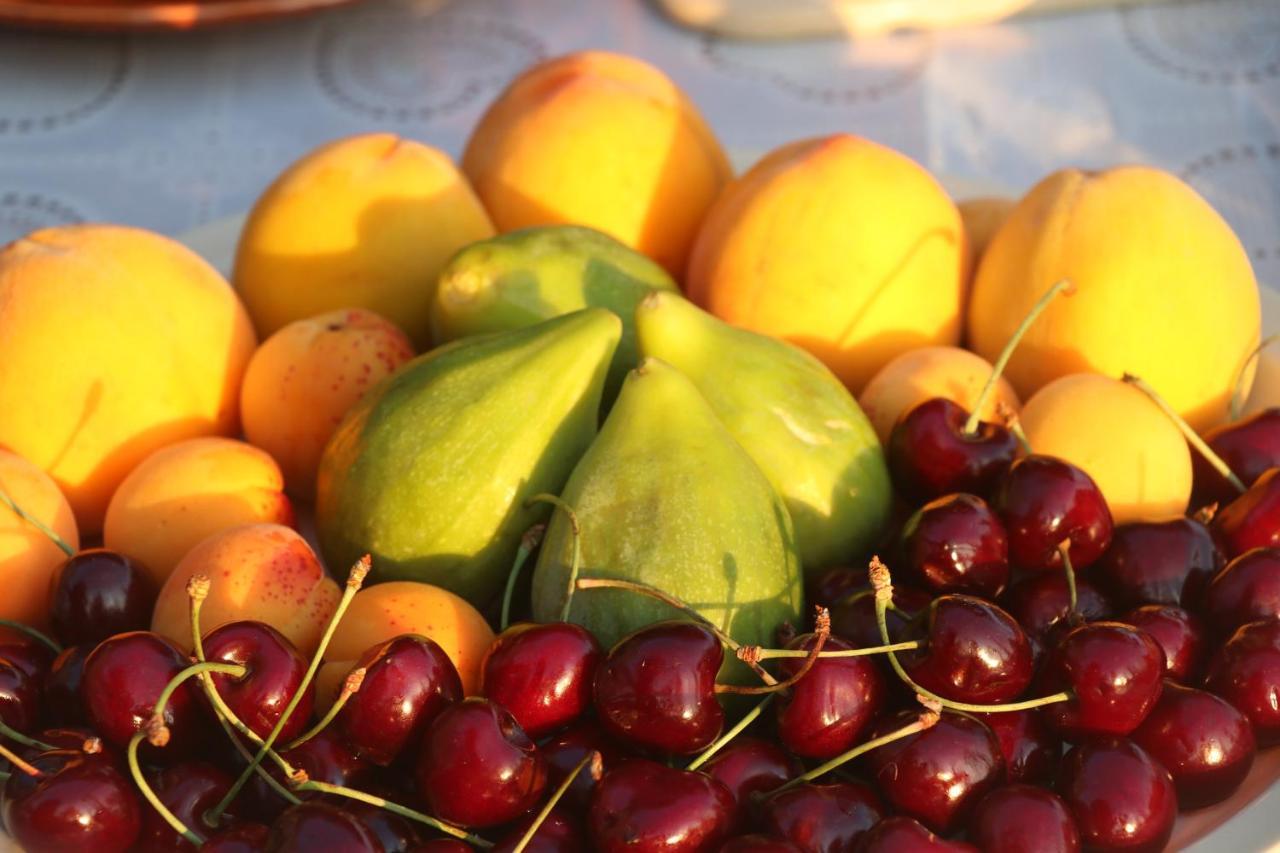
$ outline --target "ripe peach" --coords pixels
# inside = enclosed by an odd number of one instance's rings
[[[1148,167],[1126,166],[1095,173],[1064,169],[1045,178],[1022,199],[994,236],[978,269],[968,310],[969,342],[977,353],[993,360],[1027,311],[1054,282],[1068,278],[1076,288],[1072,298],[1055,300],[1029,329],[1008,365],[1006,376],[1024,399],[1060,376],[1089,371],[1117,377],[1127,372],[1141,376],[1198,430],[1222,420],[1237,374],[1259,339],[1261,318],[1258,288],[1245,250],[1224,220],[1190,187],[1171,174]]]
[[[678,278],[703,216],[733,172],[727,157],[701,115],[679,88],[659,70],[637,58],[592,50],[555,58],[523,72],[493,103],[474,129],[461,164],[501,232],[537,225],[578,224],[596,228],[654,259]]]
[[[171,239],[139,229],[104,225],[74,225],[36,231],[0,250],[0,442],[48,472],[73,506],[82,534],[99,533],[110,495],[131,469],[157,448],[188,437],[234,433],[238,425],[237,400],[241,376],[256,343],[248,316],[223,278],[198,256]]]
[[[39,629],[48,628],[49,600],[52,578],[58,568],[67,558],[65,553],[39,528],[20,517],[4,502],[0,501],[0,596],[0,618],[18,621]],[[52,530],[74,550],[80,546],[76,522],[70,506],[51,478],[32,463],[14,453],[0,448],[0,491],[23,511]],[[0,628],[0,640],[6,636],[6,629]]]
[[[437,276],[453,253],[468,243],[494,235],[493,227],[478,198],[447,155],[436,149],[386,132],[339,139],[310,152],[283,172],[258,200],[246,221],[237,250],[233,280],[263,338],[294,321],[346,307],[369,308],[397,323],[423,350],[429,346],[429,312]]]
[[[368,389],[414,356],[413,346],[405,334],[393,324],[367,309],[340,310],[288,324],[262,343],[250,361],[241,390],[241,415],[246,439],[270,453],[280,463],[289,492],[299,499],[310,501],[314,496],[315,478],[323,448],[346,412]]]
[[[904,351],[930,344],[953,345],[959,342],[963,298],[963,228],[955,205],[932,176],[909,158],[873,142],[845,134],[794,142],[772,152],[726,188],[708,214],[691,255],[686,284],[689,297],[729,323],[787,340],[817,355],[856,395],[879,369]]]
[[[290,639],[304,656],[312,656],[341,596],[339,586],[326,572],[307,542],[296,531],[278,524],[254,524],[235,527],[214,534],[193,547],[173,570],[159,593],[151,628],[189,650],[192,646],[187,585],[192,576],[203,573],[212,583],[202,611],[201,628],[206,633],[227,622],[254,619],[269,624]]]
[[[104,524],[104,544],[139,561],[160,588],[187,551],[214,533],[244,524],[271,523],[294,525],[293,507],[283,492],[283,477],[278,466],[268,453],[238,440],[214,437],[185,440],[156,451],[130,472],[110,500]]]
[[[882,443],[886,443],[894,425],[902,414],[927,399],[942,397],[956,402],[968,411],[972,410],[993,369],[988,361],[962,348],[949,346],[932,346],[906,351],[881,368],[866,385],[857,401],[871,422]],[[998,423],[1001,404],[1016,413],[1021,405],[1011,385],[1001,376],[979,415],[984,420]]]

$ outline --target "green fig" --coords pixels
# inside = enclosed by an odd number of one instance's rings
[[[805,573],[812,574],[859,557],[873,545],[889,517],[892,495],[886,461],[873,427],[845,386],[816,357],[786,342],[730,326],[683,299],[654,292],[638,306],[635,319],[641,354],[666,361],[692,380],[726,428],[753,459],[785,501],[793,522]]]
[[[622,331],[617,316],[595,307],[513,331],[470,338],[433,350],[410,362],[371,391],[349,412],[324,450],[318,477],[316,519],[322,552],[329,566],[347,566],[364,553],[372,554],[373,580],[417,580],[443,586],[483,608],[502,589],[522,534],[550,512],[546,505],[525,506],[527,499],[540,492],[558,492],[596,434],[604,377]]]
[[[741,643],[770,645],[781,623],[801,624],[802,584],[791,524],[784,504],[758,468],[719,421],[692,383],[675,369],[655,359],[646,359],[627,379],[595,442],[576,466],[561,496],[573,510],[581,526],[581,578],[615,578],[654,586],[679,599]],[[572,596],[568,618],[592,631],[606,648],[637,628],[668,618],[690,618],[669,605],[629,589],[580,589]],[[563,512],[556,512],[547,530],[533,578],[533,617],[539,621],[559,620],[567,595],[573,548],[571,528]]]
[[[527,228],[473,243],[457,252],[440,275],[431,308],[432,335],[438,344],[468,336],[524,327],[561,314],[592,306],[607,308],[622,318],[623,332],[606,385],[605,401],[612,401],[627,372],[638,364],[632,319],[636,305],[646,294],[658,290],[679,293],[676,284],[660,265],[602,232],[586,227],[565,225]]]

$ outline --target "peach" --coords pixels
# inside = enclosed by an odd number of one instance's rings
[[[366,309],[341,310],[290,323],[262,343],[250,361],[241,390],[241,416],[246,439],[269,453],[281,466],[289,493],[308,502],[314,498],[315,479],[323,449],[344,415],[371,387],[414,356],[413,346],[405,334],[391,322]]]
[[[1169,173],[1148,167],[1126,166],[1095,173],[1070,170],[1055,172],[1029,191],[997,231],[979,266],[968,311],[969,342],[975,351],[992,360],[1033,303],[1056,281],[1068,278],[1076,287],[1072,298],[1055,300],[1029,329],[1009,363],[1005,376],[1024,399],[1060,376],[1090,371],[1116,377],[1128,372],[1141,376],[1198,430],[1223,420],[1235,378],[1259,339],[1261,320],[1259,293],[1246,251],[1225,221],[1193,189]]]
[[[448,655],[459,671],[466,695],[476,695],[480,687],[480,664],[495,636],[482,615],[464,599],[440,587],[413,581],[395,581],[368,587],[357,593],[337,628],[326,654],[327,682],[334,682],[350,670],[365,651],[374,645],[403,634],[419,634],[434,640]]]
[[[728,158],[703,118],[682,91],[659,70],[637,58],[590,50],[553,59],[526,70],[492,104],[476,126],[467,144],[461,164],[501,232],[538,225],[577,224],[596,228],[654,259],[678,278],[704,215],[732,173]]]
[[[181,559],[197,544],[214,533],[244,524],[271,523],[293,526],[293,507],[283,492],[283,476],[275,461],[266,452],[241,441],[218,437],[188,439],[153,452],[126,477],[108,504],[103,533],[105,546],[135,558],[149,572],[159,589]]]
[[[341,596],[338,584],[330,578],[307,542],[295,531],[279,524],[254,524],[235,527],[211,535],[192,548],[176,566],[161,589],[153,615],[152,630],[167,637],[189,651],[192,646],[187,583],[196,573],[210,578],[211,588],[202,610],[201,629],[205,633],[231,621],[255,620],[267,623],[289,638],[304,656],[312,656]]]
[[[871,422],[881,442],[887,444],[892,429],[902,414],[927,399],[942,397],[957,403],[968,411],[972,410],[993,369],[992,364],[985,359],[959,347],[945,346],[931,346],[907,351],[893,359],[878,371],[866,385],[858,398],[859,404]],[[999,411],[1002,406],[1016,413],[1020,406],[1018,397],[1006,379],[1002,376],[979,414],[984,421],[999,422]]]
[[[234,433],[238,426],[238,384],[256,342],[247,314],[223,278],[193,252],[165,237],[138,229],[105,225],[74,225],[36,231],[0,250],[0,442],[46,471],[60,487],[75,512],[82,534],[98,534],[110,496],[131,469],[158,447],[189,437]]]
[[[807,349],[826,364],[856,395],[887,362],[908,350],[927,345],[953,345],[959,343],[963,300],[964,237],[960,217],[955,205],[928,171],[895,151],[849,134],[793,142],[767,155],[725,190],[708,214],[691,255],[686,285],[690,298],[729,323],[784,339]]]
[[[21,517],[8,506],[5,498],[59,536],[73,551],[79,548],[79,537],[75,518],[70,506],[51,478],[35,465],[14,453],[0,448],[0,588],[5,592],[0,597],[0,618],[17,621],[39,629],[47,629],[49,622],[49,600],[52,578],[67,556],[55,542],[35,525]],[[7,636],[6,629],[0,628],[0,640]]]
[[[446,154],[431,147],[384,132],[340,139],[311,151],[281,174],[256,202],[245,224],[236,253],[233,280],[263,338],[291,322],[338,309],[360,307],[374,310],[403,328],[422,350],[430,345],[429,315],[436,279],[449,258],[464,245],[494,235],[493,225],[474,192]]]

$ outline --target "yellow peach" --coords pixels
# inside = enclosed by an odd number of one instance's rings
[[[658,262],[676,277],[682,274],[690,247],[704,215],[732,173],[727,155],[695,107],[677,86],[658,69],[633,57],[591,50],[556,58],[531,68],[518,77],[489,108],[472,133],[461,164],[501,232],[538,225],[579,224],[599,229]]]
[[[428,348],[430,306],[437,276],[453,253],[470,242],[494,235],[493,225],[474,192],[446,154],[431,147],[382,132],[337,140],[310,152],[282,173],[258,200],[247,219],[237,248],[233,279],[262,338],[293,322],[325,312],[352,307],[369,308],[397,323],[423,349]]]
[[[1140,375],[1198,430],[1223,420],[1237,374],[1259,339],[1261,319],[1258,287],[1246,252],[1226,222],[1190,187],[1171,174],[1148,167],[1126,166],[1095,173],[1064,169],[1045,178],[1022,199],[995,234],[978,268],[968,312],[969,343],[977,353],[993,360],[1029,308],[1056,281],[1067,279],[1076,286],[1072,298],[1055,300],[1033,324],[1010,361],[1005,375],[1024,399],[1058,377],[1087,371],[1117,377],[1126,372]]]
[[[1097,374],[1073,374],[1050,382],[1028,399],[1021,412],[1021,421],[1032,451],[1065,459],[1091,475],[1106,499],[1116,523],[1165,520],[1185,514],[1192,487],[1192,465],[1189,447],[1177,426],[1142,391],[1122,381]]]
[[[910,350],[898,356],[881,368],[866,385],[858,398],[859,404],[871,422],[882,443],[887,443],[893,427],[902,414],[927,399],[942,397],[957,403],[971,412],[993,369],[987,360],[959,347],[932,346]],[[1016,413],[1021,405],[1011,385],[1002,376],[978,415],[985,421],[1000,423],[999,411],[1002,406]]]
[[[460,673],[466,695],[476,695],[480,686],[480,665],[495,636],[482,615],[464,599],[440,587],[412,581],[395,581],[364,588],[356,594],[335,633],[326,654],[326,660],[333,673],[345,674],[369,647],[402,634],[419,634],[434,640],[448,655]]]
[[[80,546],[76,522],[70,506],[51,478],[35,465],[14,453],[0,448],[0,590],[0,618],[16,621],[43,630],[49,626],[50,591],[53,576],[67,557],[63,550],[36,525],[20,517],[8,504],[9,500],[24,513],[50,529],[74,551]],[[0,639],[5,638],[7,629],[0,628]]]
[[[198,256],[171,239],[139,229],[104,225],[77,225],[35,231],[0,251],[0,442],[48,472],[73,506],[82,534],[99,533],[110,496],[131,469],[158,447],[189,437],[234,433],[238,425],[237,403],[240,379],[256,342],[247,315],[224,279]]]
[[[232,527],[256,523],[294,524],[293,507],[283,492],[283,474],[269,454],[242,441],[211,436],[174,443],[151,454],[128,475],[112,497],[106,515],[103,534],[105,546],[128,555],[143,565],[159,589],[179,562],[195,545],[213,534]]]
[[[328,575],[307,542],[296,531],[278,524],[256,524],[234,527],[212,535],[193,547],[174,569],[159,592],[151,628],[190,651],[192,644],[187,584],[198,573],[209,578],[212,584],[202,610],[201,627],[203,634],[231,621],[256,620],[269,624],[289,639],[304,656],[312,656],[341,596],[338,584]]]
[[[963,299],[963,228],[955,205],[928,171],[897,152],[856,136],[840,134],[796,142],[773,151],[724,191],[707,216],[691,256],[686,284],[689,297],[729,323],[784,339],[805,348],[825,363],[855,394],[887,363],[907,350],[927,345],[953,345],[959,342]]]
[[[241,390],[241,415],[246,439],[271,454],[283,469],[287,489],[296,497],[310,502],[314,497],[315,477],[324,447],[345,413],[375,384],[414,356],[413,346],[405,334],[393,324],[371,311],[349,308],[290,323],[263,342],[250,361]]]

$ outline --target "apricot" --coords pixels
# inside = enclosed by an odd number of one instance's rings
[[[856,395],[887,362],[908,350],[928,345],[953,345],[959,343],[963,298],[963,230],[957,208],[930,173],[903,155],[865,139],[841,134],[795,142],[775,150],[727,187],[708,214],[691,255],[686,285],[690,298],[731,324],[788,340],[818,356]]]
[[[297,321],[285,326],[262,343],[250,361],[241,390],[241,416],[246,439],[269,453],[280,464],[288,491],[300,500],[313,501],[316,474],[324,447],[344,415],[368,389],[414,356],[413,344],[398,327],[370,310],[344,309]]]
[[[1033,452],[1062,458],[1081,468],[1094,479],[1106,499],[1116,523],[1165,520],[1185,514],[1193,483],[1190,450],[1178,427],[1143,392],[1119,380],[1095,374],[1076,374],[1057,379],[1037,391],[1022,407],[1021,421]]]
[[[994,236],[979,266],[968,311],[969,342],[976,352],[992,360],[1026,312],[1049,286],[1065,277],[1076,286],[1073,298],[1056,300],[1032,326],[1009,362],[1006,376],[1024,399],[1058,377],[1086,371],[1117,377],[1128,371],[1141,376],[1198,430],[1222,420],[1238,372],[1259,339],[1261,319],[1258,288],[1246,252],[1228,225],[1195,191],[1170,173],[1147,167],[1127,166],[1094,173],[1071,170],[1058,171],[1037,184],[1018,204]]]
[[[898,356],[881,368],[865,386],[858,398],[859,404],[871,422],[881,442],[886,444],[894,425],[904,413],[925,400],[940,397],[952,400],[971,412],[993,369],[987,360],[959,347],[947,346],[930,346],[908,351]],[[1000,409],[1004,407],[1016,413],[1020,406],[1019,398],[1002,375],[978,416],[986,421],[1000,423]]]
[[[103,532],[104,544],[139,561],[160,589],[179,561],[196,545],[214,533],[244,524],[271,523],[293,526],[293,507],[283,492],[283,474],[269,454],[240,440],[213,437],[185,440],[156,451],[136,467],[119,486],[108,505]]]
[[[49,473],[70,502],[82,534],[99,533],[110,495],[133,467],[157,448],[188,437],[234,433],[238,424],[238,388],[256,341],[247,314],[223,278],[193,252],[165,237],[139,229],[105,225],[72,225],[36,231],[0,250],[0,442]]]
[[[189,550],[162,586],[153,615],[152,630],[166,636],[188,651],[192,646],[187,585],[192,576],[203,573],[212,583],[201,613],[201,630],[206,633],[225,623],[242,620],[257,620],[267,623],[289,638],[304,656],[312,656],[341,596],[338,584],[330,578],[307,542],[295,531],[279,524],[254,524],[235,527],[211,535]]]
[[[589,51],[556,58],[530,68],[514,80],[484,114],[468,141],[461,164],[501,232],[537,225],[580,224],[601,230],[661,264],[675,276],[682,275],[689,250],[705,213],[732,174],[728,158],[705,121],[683,92],[662,72],[641,60],[613,53]]]
[[[967,246],[967,278],[971,279],[986,249],[995,233],[1014,208],[1016,200],[1010,198],[993,196],[973,198],[959,201],[957,206],[963,223]]]
[[[368,587],[357,593],[338,626],[326,653],[326,667],[332,667],[328,680],[336,673],[345,675],[365,651],[374,645],[403,634],[419,634],[434,640],[450,657],[460,674],[466,695],[476,695],[480,687],[480,666],[485,653],[494,640],[494,634],[483,616],[463,598],[441,587],[413,581],[395,581]]]
[[[493,225],[474,192],[446,154],[431,147],[384,132],[340,139],[313,150],[283,172],[260,197],[248,216],[237,249],[232,279],[263,338],[292,322],[325,312],[354,307],[369,308],[395,322],[424,350],[430,345],[429,314],[437,276],[453,253],[470,242],[494,235]]]
[[[16,514],[2,498],[6,497],[24,512],[54,532],[74,551],[79,548],[79,536],[74,515],[69,504],[52,479],[33,463],[0,447],[0,534],[0,618],[17,621],[39,629],[47,629],[49,622],[50,591],[53,575],[68,556],[55,542],[35,525]],[[7,629],[0,628],[0,640],[8,636]]]

